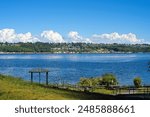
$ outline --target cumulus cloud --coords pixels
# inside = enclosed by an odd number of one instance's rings
[[[136,35],[132,33],[124,34],[120,34],[116,32],[108,34],[103,34],[97,35],[99,34],[94,34],[92,37],[96,39],[98,39],[96,40],[100,42],[113,43],[141,43],[144,41],[142,39],[138,39]]]
[[[23,43],[28,42],[34,42],[41,41],[39,39],[33,36],[31,36],[33,35],[29,32],[24,34],[20,33],[22,34],[17,34],[17,41],[20,42],[25,42]]]
[[[94,43],[90,38],[87,38],[82,42],[87,43]]]
[[[58,32],[54,32],[53,30],[46,30],[48,31],[44,31],[41,33],[41,37],[47,40],[44,41],[46,41],[56,43],[60,43],[65,42],[63,38]]]
[[[60,43],[65,42],[62,36],[58,33],[51,30],[45,31],[43,31],[39,37],[34,36],[29,32],[25,33],[21,33],[17,34],[14,29],[7,29],[9,28],[0,30],[0,42],[7,42],[11,43],[24,42],[24,43],[29,42],[47,42]]]
[[[20,42],[34,42],[39,41],[38,38],[31,36],[33,35],[29,32],[24,34],[23,33],[19,34],[16,33],[14,29],[3,29],[1,30],[0,31],[0,42],[7,42],[11,43]]]
[[[13,29],[4,29],[0,30],[0,42],[13,42],[13,41],[16,37],[15,30]]]
[[[69,32],[68,36],[72,41],[73,42],[81,42],[83,38],[83,37],[79,35],[79,33],[75,31],[70,31],[72,32]]]
[[[66,41],[63,37],[62,35],[57,32],[55,32],[52,30],[47,30],[43,31],[40,35],[36,36],[33,36],[30,32],[24,33],[19,33],[19,34],[13,29],[5,28],[7,29],[1,29],[0,32],[0,42],[7,42],[11,43],[22,42],[26,43],[27,42],[47,42],[56,43],[71,42],[78,43],[76,42],[93,43],[128,43],[132,44],[141,43],[148,43],[141,39],[137,38],[136,34],[131,33],[125,34],[120,34],[116,32],[112,33],[100,34],[95,34],[88,38],[85,37],[80,35],[79,33],[75,31],[71,31],[68,33],[68,37],[69,41]]]
[[[72,31],[68,33],[68,37],[72,40],[70,41],[75,43],[78,42],[91,43],[93,42],[88,38],[84,38],[83,36],[79,35],[79,33],[75,31]]]

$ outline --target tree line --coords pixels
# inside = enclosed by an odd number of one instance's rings
[[[40,42],[32,43],[21,43],[23,42],[17,43],[9,43],[5,42],[7,43],[0,43],[0,52],[34,52],[36,53],[41,52],[58,53],[113,53],[126,52],[124,53],[133,52],[133,53],[140,52],[150,52],[150,45],[148,44],[116,44],[118,43],[110,44],[103,44],[85,43],[44,43]]]

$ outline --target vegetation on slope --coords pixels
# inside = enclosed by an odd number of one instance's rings
[[[49,100],[70,99],[76,100],[85,99],[112,99],[114,98],[106,95],[102,95],[94,93],[88,93],[76,91],[66,90],[54,88],[49,88],[51,87],[46,88],[45,86],[34,83],[32,84],[29,82],[23,80],[19,78],[14,78],[10,76],[8,76],[0,75],[0,99],[9,100]]]
[[[145,94],[136,94],[132,95],[128,94],[118,95],[107,95],[111,93],[110,90],[104,89],[106,88],[99,89],[95,89],[95,91],[93,92],[75,91],[76,90],[65,89],[53,88],[50,86],[41,85],[36,83],[30,84],[32,83],[23,80],[19,78],[16,78],[9,76],[0,75],[0,100],[97,100],[104,99],[102,100],[110,99],[108,100],[120,99],[149,99],[149,94],[147,98]],[[142,89],[145,93],[145,88],[143,88],[139,90],[141,91]]]
[[[0,43],[0,52],[37,52],[42,52],[59,53],[106,53],[123,52],[150,52],[150,45],[148,44],[115,44],[117,43],[111,44],[102,44],[84,43],[44,43],[40,42],[32,43],[9,43],[5,42],[7,43]]]

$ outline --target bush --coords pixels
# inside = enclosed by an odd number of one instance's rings
[[[134,86],[137,88],[141,87],[141,83],[142,81],[140,77],[137,77],[133,79]]]
[[[102,75],[102,77],[90,78],[81,78],[79,82],[78,81],[78,85],[85,88],[90,87],[94,88],[95,87],[102,85],[105,85],[106,87],[110,87],[110,85],[117,85],[118,83],[116,76],[112,74],[107,73],[107,74]]]
[[[93,91],[95,87],[99,86],[101,81],[102,81],[102,78],[80,78],[80,82],[79,80],[78,85],[84,88],[84,91],[89,91],[89,90]]]
[[[116,76],[113,74],[108,73],[103,75],[102,76],[102,85],[106,85],[106,87],[109,87],[111,85],[117,85],[118,83]]]
[[[80,85],[78,86],[89,87],[92,85],[92,84],[90,80],[91,79],[85,78],[81,78],[78,84]]]
[[[78,84],[80,85],[78,86],[91,87],[95,87],[100,85],[102,81],[102,78],[80,78],[80,80]]]

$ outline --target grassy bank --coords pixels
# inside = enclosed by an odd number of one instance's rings
[[[52,88],[46,88],[42,85],[36,84],[37,83],[31,84],[31,83],[18,78],[16,78],[9,76],[0,75],[0,99],[9,100],[25,100],[29,99],[34,100],[52,100],[67,99],[72,100],[77,99],[75,100],[92,99],[113,99],[113,97],[111,98],[110,96],[97,94],[95,93],[87,93],[75,91],[64,90],[60,89]]]
[[[36,83],[31,84],[30,82],[22,80],[22,79],[9,76],[0,75],[0,100],[101,100],[101,99],[105,100],[110,99],[108,100],[125,99],[149,99],[149,96],[143,98],[143,95],[133,95],[129,94],[125,95],[108,95],[111,92],[107,92],[108,94],[105,94],[103,93],[107,91],[105,90],[95,91],[98,92],[98,93],[78,91],[72,90],[63,89],[53,88],[50,86],[48,86],[40,85]]]

